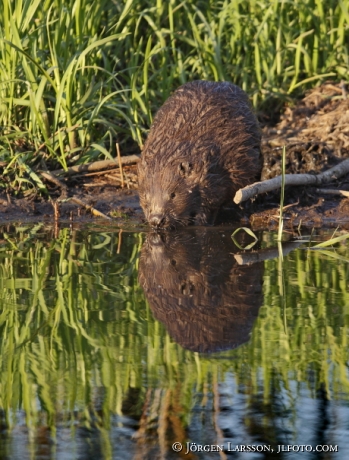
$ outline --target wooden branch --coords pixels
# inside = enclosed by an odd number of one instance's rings
[[[349,173],[349,159],[347,159],[326,171],[316,175],[308,174],[285,174],[285,186],[294,185],[292,186],[309,185],[320,185],[331,182],[348,173]],[[234,203],[239,204],[259,194],[268,192],[280,188],[282,180],[281,176],[278,176],[272,179],[252,184],[237,191],[234,198]]]
[[[118,167],[121,162],[122,165],[137,164],[140,160],[140,155],[132,155],[124,156],[120,157],[120,163],[115,160],[104,160],[86,164],[73,166],[67,169],[66,171],[63,169],[52,171],[52,174],[57,175],[62,175],[69,176],[85,172],[99,171],[113,167]]]
[[[62,190],[61,194],[60,199],[64,199],[67,197],[68,193],[67,186],[57,178],[51,173],[49,172],[41,171],[40,174],[42,177],[49,181],[53,183]]]
[[[320,194],[327,194],[340,196],[344,196],[349,197],[349,191],[333,189],[316,189],[316,192]]]
[[[118,160],[120,170],[121,178],[121,188],[124,188],[124,177],[123,168],[122,164],[120,151],[119,144],[120,143],[116,143],[116,148]]]
[[[95,216],[105,218],[103,219],[111,220],[111,218],[94,208],[94,207],[87,204],[81,200],[76,197],[71,197],[69,200],[75,203],[89,211]]]

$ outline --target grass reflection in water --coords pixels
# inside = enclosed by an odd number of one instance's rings
[[[327,252],[295,250],[280,264],[277,259],[264,261],[263,298],[250,340],[237,348],[210,354],[203,354],[182,348],[168,333],[164,325],[155,320],[138,283],[138,266],[143,237],[136,233],[77,231],[62,229],[56,239],[43,227],[2,230],[0,248],[0,373],[1,455],[5,458],[138,458],[178,458],[171,448],[173,442],[222,445],[263,443],[272,445],[310,442],[340,444],[341,412],[346,411],[346,403],[335,402],[348,400],[348,270],[349,252],[346,244],[337,245],[332,257]],[[298,426],[306,420],[309,407],[314,415],[303,430]],[[197,454],[200,458],[219,458],[219,453]],[[270,235],[264,235],[263,246],[271,245]],[[194,452],[185,457],[194,459]]]

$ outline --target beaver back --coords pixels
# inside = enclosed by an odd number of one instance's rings
[[[258,180],[261,171],[260,152],[260,132],[256,118],[253,113],[246,93],[238,87],[228,82],[195,81],[184,85],[177,89],[159,110],[155,117],[142,153],[142,158],[138,168],[140,201],[146,217],[153,227],[176,227],[180,225],[214,223],[216,215],[221,206],[232,199],[238,189]]]

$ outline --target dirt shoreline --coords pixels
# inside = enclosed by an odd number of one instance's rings
[[[343,85],[329,82],[308,92],[302,100],[294,107],[286,107],[279,123],[275,126],[264,126],[263,131],[262,149],[264,164],[262,178],[268,179],[280,174],[282,146],[286,145],[287,157],[286,172],[295,174],[300,173],[316,174],[330,168],[349,156],[349,100],[343,92]],[[75,197],[109,217],[108,226],[118,226],[122,228],[139,228],[146,231],[149,227],[145,224],[136,189],[136,167],[131,165],[124,168],[126,179],[124,188],[120,188],[120,176],[109,171],[91,174],[82,174],[65,179],[69,197]],[[338,227],[342,229],[349,229],[349,198],[319,193],[315,187],[288,187],[285,192],[285,202],[284,221],[285,229],[293,230],[299,227],[329,228]],[[4,192],[0,193],[0,225],[36,222],[69,222],[82,223],[101,222],[101,218],[96,218],[88,209],[69,200],[59,200],[62,191],[53,184],[47,183],[52,202],[40,198],[34,199],[8,197]],[[237,226],[250,224],[254,230],[275,230],[278,225],[279,191],[260,196],[252,203],[248,203],[236,212],[226,213],[224,221]],[[326,188],[349,191],[349,174],[327,185]],[[60,203],[55,208],[51,202]]]

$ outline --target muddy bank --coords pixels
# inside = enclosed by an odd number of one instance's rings
[[[293,107],[287,106],[277,126],[264,126],[263,131],[262,149],[264,165],[262,179],[268,179],[280,174],[282,147],[286,144],[287,154],[286,172],[295,174],[300,173],[319,173],[337,164],[344,159],[349,157],[349,99],[342,84],[327,83],[310,91]],[[143,214],[139,204],[136,182],[136,166],[130,165],[124,168],[126,178],[123,189],[120,185],[120,176],[111,170],[92,174],[81,174],[65,178],[64,183],[67,187],[67,199],[59,201],[63,190],[51,183],[46,183],[51,197],[50,201],[36,196],[30,199],[9,197],[4,192],[0,193],[0,225],[12,222],[55,221],[91,222],[97,218],[91,214],[90,205],[110,218],[110,224],[131,227],[140,227],[144,225]],[[340,227],[349,230],[349,198],[330,195],[320,192],[314,187],[287,187],[285,195],[285,228],[293,229],[300,226],[311,227]],[[225,213],[221,221],[230,221],[237,215],[237,226],[250,223],[254,229],[272,229],[278,226],[279,191],[258,196],[253,203],[248,203],[237,210]],[[349,191],[349,174],[326,185],[326,188]],[[82,201],[84,205],[73,202],[69,197],[75,197]]]
[[[338,164],[345,159],[349,158],[349,101],[345,85],[329,82],[306,93],[304,98],[293,107],[286,106],[279,123],[275,126],[264,126],[263,131],[262,149],[264,161],[262,179],[269,179],[281,174],[281,158],[283,146],[286,145],[286,173],[295,174],[305,173],[318,174]],[[336,227],[349,228],[349,199],[345,197],[330,195],[308,186],[309,187],[287,187],[285,193],[285,225],[290,228],[301,226],[314,227]],[[277,226],[279,192],[274,192],[257,198],[258,208],[250,217],[253,226],[272,227]],[[322,189],[349,190],[349,174],[322,187]]]
[[[59,203],[58,210],[59,215],[56,220],[62,222],[89,223],[87,222],[106,220],[105,218],[93,215],[87,206],[91,206],[105,215],[109,219],[105,222],[108,226],[113,224],[130,227],[143,227],[143,213],[140,207],[139,202],[138,193],[136,189],[122,189],[112,185],[104,185],[86,189],[82,186],[76,186],[69,188],[69,195],[76,197],[82,201],[86,206],[82,206],[69,199],[63,201]],[[47,201],[42,199],[30,200],[25,198],[17,199],[10,198],[8,203],[6,195],[0,194],[0,225],[15,222],[27,223],[32,222],[45,222],[54,223],[57,211],[54,202]]]

